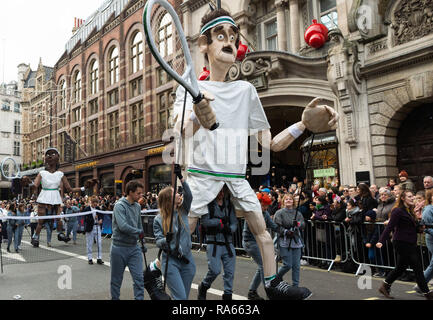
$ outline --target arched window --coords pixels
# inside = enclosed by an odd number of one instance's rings
[[[80,71],[76,71],[73,78],[74,87],[73,85],[74,90],[73,92],[74,102],[76,103],[80,101],[81,101],[81,75]]]
[[[99,90],[98,82],[99,78],[99,74],[98,76],[99,70],[99,65],[97,60],[96,59],[91,62],[90,69],[89,79],[90,83],[90,94],[96,94]]]
[[[117,83],[119,79],[119,52],[117,47],[114,47],[111,51],[109,55],[109,64],[108,62],[109,70],[109,75],[110,85]]]
[[[162,53],[163,57],[170,55],[173,53],[172,33],[172,21],[168,13],[166,13],[162,18],[159,26],[158,33],[158,38],[159,52]]]
[[[66,108],[66,82],[65,80],[61,80],[59,85],[60,89],[60,111],[65,110]]]
[[[133,38],[130,49],[131,65],[131,69],[132,73],[134,73],[138,71],[143,69],[143,37],[141,33],[142,32],[137,32]]]

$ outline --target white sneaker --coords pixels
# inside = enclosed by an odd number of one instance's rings
[[[413,288],[414,292],[415,290],[418,295],[423,295],[421,296],[425,295],[423,293],[419,288],[417,284],[415,284],[415,286]]]
[[[300,263],[302,267],[303,266],[308,265],[308,264],[307,260],[301,259]]]

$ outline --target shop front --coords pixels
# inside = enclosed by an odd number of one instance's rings
[[[339,170],[338,147],[338,142],[336,134],[333,130],[332,132],[328,132],[314,135],[314,141],[312,142],[313,136],[311,136],[302,143],[303,159],[305,164],[309,160],[309,164],[307,170],[307,177],[309,185],[319,185],[326,188],[338,187],[340,183]]]

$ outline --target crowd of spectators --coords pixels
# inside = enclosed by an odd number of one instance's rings
[[[387,185],[381,186],[362,183],[355,185],[342,185],[338,187],[322,187],[318,184],[304,185],[295,176],[290,184],[286,183],[280,186],[260,186],[256,193],[268,193],[273,201],[267,210],[272,218],[278,210],[284,207],[283,199],[286,194],[294,194],[295,204],[305,221],[312,221],[315,229],[315,240],[319,246],[337,247],[336,254],[332,257],[336,263],[341,262],[341,253],[339,233],[326,231],[322,233],[320,229],[324,229],[324,225],[319,223],[315,225],[315,221],[333,221],[347,226],[348,234],[355,248],[365,248],[365,254],[371,264],[380,265],[384,263],[382,255],[378,253],[375,247],[383,227],[379,228],[373,224],[377,222],[387,226],[391,213],[402,190],[411,190],[415,196],[415,205],[414,209],[417,219],[421,222],[423,210],[427,203],[425,198],[427,190],[433,189],[433,179],[430,175],[423,178],[424,189],[415,190],[415,185],[409,177],[406,171],[402,170],[398,179],[389,179]],[[373,270],[374,276],[385,277],[385,270],[379,268]],[[309,262],[327,268],[331,262],[315,261]],[[400,280],[411,280],[411,274],[406,274]],[[330,248],[322,252],[334,252]],[[322,256],[329,260],[330,256]]]

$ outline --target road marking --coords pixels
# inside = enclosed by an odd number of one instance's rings
[[[362,300],[380,300],[380,298],[376,297],[373,297],[364,299]]]
[[[406,293],[411,293],[409,294],[416,293],[416,291],[414,290],[412,291],[406,291]]]
[[[55,252],[61,254],[71,257],[76,258],[83,260],[88,261],[88,260],[87,256],[79,255],[75,253],[73,253],[61,250],[50,247],[42,246],[44,245],[39,245],[39,248],[45,249],[49,251]],[[211,288],[210,287],[207,292],[214,295],[222,297],[224,293],[223,291]],[[233,293],[231,297],[235,300],[248,300],[247,297],[239,295]],[[192,288],[198,290],[198,284],[193,283],[191,287]],[[110,267],[110,262],[104,262],[104,266]],[[24,243],[28,244],[32,246],[29,242],[25,241],[21,241]],[[128,268],[129,267],[126,267],[126,271],[130,272]]]
[[[6,251],[8,250],[2,249],[1,248],[2,252],[3,259],[7,259],[16,260],[22,262],[26,262],[25,258],[18,253],[8,252]]]

